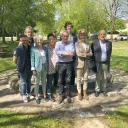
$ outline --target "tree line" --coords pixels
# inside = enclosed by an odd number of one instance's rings
[[[76,31],[81,28],[86,28],[89,32],[93,33],[99,31],[100,29],[104,29],[110,31],[112,35],[114,30],[126,28],[125,27],[125,25],[121,18],[126,13],[125,8],[127,1],[128,0],[121,1],[123,0],[0,0],[0,37],[2,37],[2,41],[5,42],[5,37],[10,35],[13,42],[13,36],[17,36],[17,38],[23,33],[26,26],[30,26],[34,27],[35,31],[43,33],[42,32],[46,34],[50,32],[53,32],[58,35],[63,27],[64,23],[67,21],[71,21],[74,25],[74,31]]]

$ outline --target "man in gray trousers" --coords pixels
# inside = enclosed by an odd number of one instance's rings
[[[107,97],[107,95],[108,97],[106,88],[107,82],[107,75],[110,68],[110,60],[112,49],[112,42],[109,41],[104,38],[106,38],[106,34],[107,34],[105,30],[100,30],[99,33],[98,40],[92,43],[91,47],[93,55],[93,59],[95,63],[96,69],[96,81],[95,92],[95,96],[98,97],[101,92],[102,92],[105,97]]]

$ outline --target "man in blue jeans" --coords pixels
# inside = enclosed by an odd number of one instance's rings
[[[25,103],[28,102],[30,93],[31,81],[31,68],[30,53],[30,46],[28,45],[29,41],[29,38],[26,36],[22,36],[20,39],[20,45],[17,46],[14,52],[13,59],[13,60],[16,64],[17,65],[17,69],[19,73],[20,78],[21,90],[23,98],[23,100]]]

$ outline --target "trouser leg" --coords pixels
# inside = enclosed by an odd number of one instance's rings
[[[58,82],[59,90],[59,94],[60,96],[64,96],[64,91],[65,77],[65,70],[66,72],[65,68],[65,64],[63,64],[59,63],[58,66]]]
[[[101,64],[99,64],[99,68],[97,73],[96,74],[96,82],[95,91],[98,92],[100,91],[100,85],[101,75],[101,71],[102,69]]]
[[[69,96],[70,96],[71,90],[71,84],[72,74],[72,70],[73,66],[72,68],[72,63],[68,64],[65,64],[66,72],[65,82],[66,84],[66,95]]]
[[[81,83],[82,73],[82,69],[76,69],[77,79],[77,89],[78,93],[81,93]]]

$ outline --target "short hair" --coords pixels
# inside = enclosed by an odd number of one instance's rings
[[[81,29],[78,31],[78,35],[83,34],[85,34],[85,36],[88,36],[88,32],[87,29]]]
[[[27,29],[31,29],[33,33],[33,28],[31,26],[27,26],[27,28],[26,26],[24,31],[25,33]]]
[[[106,36],[107,34],[106,30],[101,30],[98,32],[98,36],[99,36],[101,31],[104,31]]]
[[[39,38],[43,40],[43,36],[41,35],[36,35],[34,38],[35,43],[37,39],[38,38]]]
[[[64,26],[65,30],[69,24],[70,25],[71,25],[73,29],[73,24],[69,21],[67,21]]]
[[[51,38],[51,36],[55,38],[55,35],[53,33],[49,33],[47,36],[47,38],[48,40],[50,36]]]
[[[68,31],[64,30],[63,32],[62,30],[61,36],[61,38],[64,32],[68,34],[69,37],[69,35]]]
[[[25,40],[25,38],[29,38],[25,35],[21,35],[20,38],[20,40]]]

